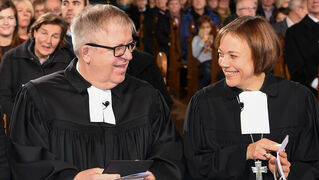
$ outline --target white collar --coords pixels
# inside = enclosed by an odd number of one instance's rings
[[[241,130],[242,134],[269,134],[270,132],[269,123],[268,110],[267,95],[264,93],[260,91],[245,91],[239,94],[239,99],[240,103],[243,103],[243,107],[241,113]]]
[[[288,28],[292,26],[293,25],[295,24],[293,22],[287,15],[286,20],[286,21]]]
[[[318,24],[319,20],[313,16],[309,14],[308,13],[308,17],[314,21],[316,24],[317,22]]]
[[[111,90],[105,90],[99,89],[95,87],[92,85],[91,87],[87,88],[87,90],[89,97],[89,106],[90,118],[90,122],[103,122],[111,124],[116,124],[115,118],[112,106],[112,97]]]

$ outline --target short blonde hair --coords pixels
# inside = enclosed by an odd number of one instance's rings
[[[248,45],[251,51],[252,58],[254,63],[254,73],[259,74],[263,72],[268,73],[272,71],[273,67],[280,57],[281,49],[280,43],[276,33],[275,32],[272,27],[266,19],[262,17],[258,16],[252,17],[254,16],[243,16],[239,17],[224,27],[219,31],[217,36],[215,40],[215,47],[219,48],[221,40],[225,35],[229,34],[234,35],[245,41]]]
[[[23,2],[27,5],[31,12],[31,20],[34,16],[34,11],[32,3],[28,0],[13,0],[13,2],[15,5],[15,7],[18,3]]]
[[[77,56],[79,55],[79,49],[87,43],[91,43],[96,41],[95,36],[91,35],[102,31],[107,32],[107,26],[111,23],[115,23],[121,26],[126,27],[132,31],[132,34],[135,33],[135,26],[133,22],[125,12],[114,6],[110,5],[104,5],[98,4],[100,5],[95,5],[87,8],[78,16],[73,19],[70,29],[71,29],[73,47],[74,51]]]

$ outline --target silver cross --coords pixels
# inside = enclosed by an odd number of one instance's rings
[[[256,180],[260,180],[264,179],[262,177],[262,173],[267,173],[267,168],[266,166],[262,166],[262,162],[258,160],[256,161],[255,162],[255,167],[252,167],[253,174],[254,173],[256,173]]]

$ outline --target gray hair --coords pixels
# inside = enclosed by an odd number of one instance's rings
[[[307,1],[305,0],[290,0],[288,7],[291,11],[292,10],[298,7],[302,8],[303,9],[307,7]]]
[[[99,32],[107,32],[107,26],[111,23],[115,22],[120,26],[126,27],[132,31],[132,34],[135,33],[135,26],[133,22],[125,12],[114,6],[110,5],[103,5],[99,4],[99,5],[90,6],[84,10],[81,14],[74,18],[70,26],[74,51],[77,56],[79,56],[79,49],[87,43],[93,43],[99,38],[93,35]]]

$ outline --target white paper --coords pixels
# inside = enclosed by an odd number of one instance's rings
[[[241,130],[242,134],[268,134],[270,133],[269,122],[268,110],[267,95],[264,93],[260,91],[245,91],[239,94],[239,98],[240,102],[244,105],[241,112]]]
[[[125,176],[115,179],[113,180],[123,180],[127,179],[134,180],[142,180],[146,177],[152,173],[149,172],[141,172],[143,173],[138,173]]]
[[[281,164],[280,160],[280,156],[279,153],[284,150],[288,143],[289,139],[289,135],[286,135],[286,136],[282,143],[281,144],[281,145],[278,151],[277,152],[277,161],[276,166],[277,166],[275,169],[274,174],[274,179],[277,180],[276,173],[277,175],[277,167],[279,167],[278,168],[280,172],[280,176],[281,174],[280,180],[286,180]]]

